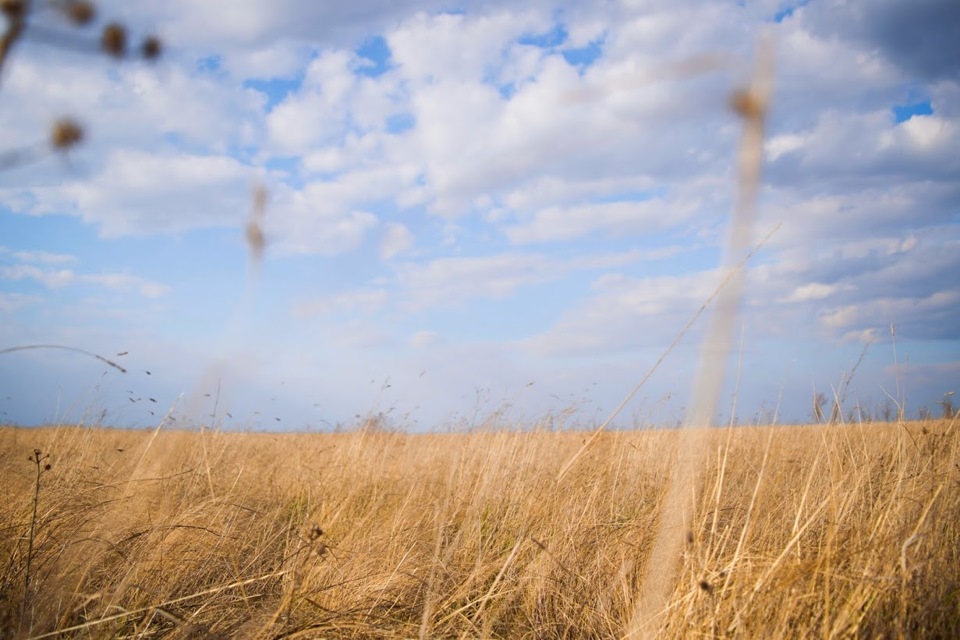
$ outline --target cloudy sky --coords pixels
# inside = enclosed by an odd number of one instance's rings
[[[74,351],[26,350],[0,354],[0,419],[25,424],[84,419],[115,425],[152,426],[173,405],[180,421],[215,419],[239,428],[323,428],[373,412],[387,413],[393,425],[419,430],[474,423],[499,411],[509,423],[547,417],[585,424],[600,420],[633,388],[719,284],[727,229],[736,196],[736,152],[742,124],[728,106],[731,93],[749,81],[759,34],[773,41],[775,73],[754,242],[781,225],[751,262],[719,411],[728,420],[735,396],[738,420],[809,421],[813,393],[845,394],[845,406],[871,413],[894,398],[912,415],[960,387],[960,7],[956,0],[784,1],[603,0],[459,1],[117,0],[99,3],[99,25],[119,19],[135,39],[158,32],[168,47],[157,65],[80,52],[98,30],[73,31],[49,9],[36,16],[0,79],[0,153],[42,144],[56,118],[70,114],[85,125],[86,141],[66,157],[52,156],[0,170],[0,348],[57,343],[99,354],[127,367],[126,374]],[[617,420],[621,424],[675,424],[689,404],[708,315],[702,316]],[[251,265],[245,235],[256,185],[267,188],[266,249],[261,266]]]

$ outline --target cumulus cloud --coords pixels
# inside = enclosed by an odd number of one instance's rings
[[[960,79],[960,6],[951,0],[922,0],[911,4],[893,0],[873,0],[868,3],[847,3],[836,0],[812,3],[797,12],[814,32],[858,41],[867,49],[876,49],[888,60],[912,76],[926,80]]]
[[[305,153],[316,147],[334,143],[339,145],[350,131],[361,133],[385,126],[385,120],[392,113],[389,94],[382,80],[374,80],[355,74],[359,63],[353,54],[341,51],[323,52],[311,61],[305,71],[301,90],[288,96],[270,112],[266,119],[267,137],[266,149],[281,155]]]
[[[960,292],[949,288],[926,295],[896,298],[888,297],[877,297],[862,303],[825,308],[820,315],[819,321],[827,328],[845,338],[860,336],[867,332],[874,336],[891,325],[896,326],[901,337],[918,338],[929,340],[957,340],[960,336],[960,331],[953,319],[960,304]]]
[[[190,229],[224,225],[237,225],[246,218],[250,206],[247,195],[252,178],[251,171],[232,157],[171,153],[159,154],[136,150],[117,150],[111,153],[101,172],[91,179],[72,181],[59,190],[51,189],[52,201],[40,205],[49,213],[74,213],[89,222],[100,226],[105,236],[174,233]]]
[[[893,178],[901,181],[934,179],[952,182],[960,172],[960,162],[952,150],[960,141],[956,125],[937,116],[914,116],[903,123],[893,123],[889,108],[871,113],[826,111],[822,113],[812,129],[773,137],[767,145],[770,164],[768,175],[775,185],[787,180],[800,180],[802,185],[834,183],[826,180],[827,176],[860,182],[849,186],[869,186],[870,182],[886,182]]]
[[[5,73],[0,124],[7,145],[24,146],[42,141],[52,121],[67,112],[81,118],[90,136],[69,158],[0,175],[0,212],[23,237],[39,237],[65,215],[114,251],[100,273],[89,273],[85,248],[5,240],[0,274],[7,284],[32,282],[59,292],[79,284],[151,298],[181,289],[181,279],[166,286],[108,266],[122,252],[116,239],[150,239],[213,274],[230,250],[242,254],[252,183],[263,182],[271,193],[265,216],[268,270],[284,283],[268,289],[271,305],[328,327],[348,348],[412,348],[423,358],[461,353],[480,363],[483,349],[439,344],[431,311],[509,307],[520,321],[509,339],[528,355],[588,355],[664,344],[716,288],[719,274],[713,269],[736,190],[735,162],[740,122],[727,106],[730,92],[748,79],[756,31],[765,24],[777,43],[775,90],[768,126],[757,232],[783,225],[750,266],[743,318],[761,335],[832,341],[874,339],[892,322],[906,341],[956,339],[957,205],[960,200],[960,94],[956,3],[948,0],[801,3],[774,25],[784,3],[620,2],[599,3],[489,1],[466,8],[442,1],[323,3],[244,1],[133,3],[103,0],[103,14],[130,20],[133,31],[169,34],[169,55],[160,66],[116,65],[29,47]],[[13,313],[41,302],[6,291],[0,305]],[[549,292],[554,305],[549,318],[523,294]],[[339,269],[336,282],[301,275]],[[389,315],[394,335],[373,324]],[[203,245],[200,259],[182,247]],[[358,49],[373,42],[378,55]]]

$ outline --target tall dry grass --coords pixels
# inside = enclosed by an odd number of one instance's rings
[[[359,432],[339,434],[241,434],[63,428],[0,430],[0,481],[5,499],[0,506],[0,623],[6,637],[92,637],[623,638],[644,577],[680,432],[604,432],[558,482],[558,472],[582,446],[587,433],[497,431],[442,435]],[[960,637],[960,460],[957,421],[910,424],[716,429],[707,433],[694,528],[687,535],[678,579],[662,622],[661,637]],[[27,537],[37,485],[33,449],[49,455],[50,470],[41,474],[29,593],[25,593]]]

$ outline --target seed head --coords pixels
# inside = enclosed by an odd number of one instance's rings
[[[265,236],[259,224],[255,221],[250,221],[247,226],[246,231],[247,240],[252,258],[257,262],[261,259],[266,243]]]
[[[145,60],[155,60],[162,54],[162,43],[160,39],[155,36],[148,36],[143,42],[141,46],[141,53]]]
[[[23,0],[3,0],[0,3],[0,10],[6,18],[12,22],[23,18],[26,6]]]
[[[119,59],[126,54],[127,38],[126,28],[118,23],[110,23],[104,27],[101,37],[101,47],[107,54]]]
[[[259,262],[262,258],[266,243],[266,239],[262,227],[262,222],[265,216],[265,212],[267,196],[267,190],[261,185],[254,187],[253,198],[253,206],[250,219],[246,228],[246,236],[251,258],[255,262]]]
[[[96,15],[96,10],[92,4],[83,0],[72,0],[63,7],[64,13],[71,22],[78,26],[84,26],[92,22]]]
[[[76,145],[82,141],[84,134],[82,127],[75,121],[69,118],[62,118],[55,122],[51,132],[51,136],[50,141],[53,148],[58,151],[65,151]]]
[[[741,89],[734,92],[730,100],[731,107],[740,116],[748,119],[762,117],[765,106],[760,98],[753,92],[749,90]]]

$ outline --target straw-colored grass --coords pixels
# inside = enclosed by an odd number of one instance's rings
[[[498,431],[442,435],[360,432],[337,434],[241,434],[61,428],[29,429],[0,428],[0,554],[0,625],[10,637],[106,637],[621,638],[637,602],[679,433],[674,431],[612,432],[602,434],[558,482],[558,472],[584,443],[585,433]],[[695,523],[683,553],[660,637],[960,637],[960,461],[957,422],[894,425],[734,428],[709,432]],[[28,459],[36,448],[50,456],[51,469],[41,473],[28,593],[24,576],[37,466]]]

